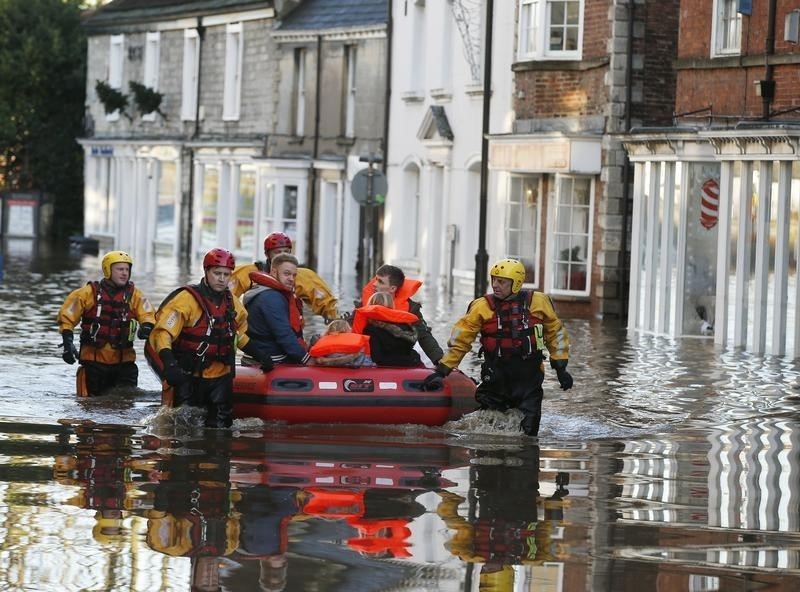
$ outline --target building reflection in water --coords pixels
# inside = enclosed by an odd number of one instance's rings
[[[635,576],[641,580],[645,571],[662,586],[676,586],[668,589],[709,590],[746,589],[796,590],[800,584],[800,461],[798,457],[800,430],[796,422],[773,418],[722,426],[690,438],[628,441],[624,446],[617,504],[616,540],[626,542],[618,546],[614,556],[623,563],[639,563]]]

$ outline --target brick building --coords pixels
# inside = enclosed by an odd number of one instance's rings
[[[800,329],[796,323],[798,296],[797,268],[800,207],[800,79],[800,48],[797,35],[800,12],[796,2],[781,0],[746,2],[731,0],[681,1],[675,117],[667,128],[638,128],[624,140],[631,160],[635,163],[629,317],[629,330],[677,336],[709,336],[718,344],[781,355],[800,352]]]
[[[625,152],[617,135],[639,125],[662,125],[670,121],[674,97],[674,75],[671,65],[677,46],[678,1],[642,1],[622,3],[609,0],[579,0],[552,2],[548,0],[517,0],[517,33],[515,42],[513,111],[516,117],[511,133],[493,133],[490,138],[489,157],[496,192],[495,217],[489,228],[504,229],[493,240],[507,255],[516,256],[526,264],[529,284],[550,294],[559,302],[560,314],[617,318],[624,316],[627,290],[626,266],[628,174]],[[510,37],[500,37],[500,42],[511,43]]]

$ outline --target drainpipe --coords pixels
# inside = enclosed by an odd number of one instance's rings
[[[184,244],[182,262],[187,268],[191,265],[192,255],[193,213],[193,200],[195,180],[194,148],[190,147],[188,151],[189,170],[188,189],[188,195],[184,200],[182,217],[184,221],[185,234],[183,238]],[[195,116],[191,141],[197,140],[200,133],[200,111],[203,43],[206,29],[202,21],[202,17],[198,17],[196,29],[198,34],[197,90],[195,104]]]
[[[320,106],[322,86],[321,84],[322,66],[322,38],[320,34],[316,34],[316,51],[317,55],[315,89],[315,111],[313,144],[312,157],[312,165],[309,172],[309,201],[310,221],[309,228],[313,231],[309,233],[308,244],[308,263],[312,268],[316,268],[316,245],[314,228],[317,228],[318,219],[317,204],[317,190],[316,186],[317,178],[317,172],[314,163],[318,157],[320,126]]]
[[[767,32],[765,44],[765,68],[764,79],[761,83],[762,109],[762,119],[766,121],[770,120],[770,110],[771,104],[774,99],[775,84],[774,81],[774,66],[770,63],[770,59],[775,53],[776,8],[777,4],[777,0],[769,0],[768,13]]]
[[[631,164],[625,150],[622,174],[622,183],[623,187],[622,204],[621,242],[622,256],[619,263],[622,268],[619,277],[619,285],[618,292],[620,300],[620,320],[623,322],[627,321],[629,294],[630,253],[627,249],[629,216],[629,202],[631,198],[630,194]],[[634,22],[635,16],[635,0],[628,0],[628,20],[626,50],[625,101],[624,134],[630,133],[631,128],[632,82]]]
[[[488,255],[486,248],[486,238],[488,190],[488,138],[490,113],[492,50],[493,16],[493,0],[487,0],[486,11],[486,22],[484,62],[483,109],[481,152],[480,187],[479,204],[479,225],[478,248],[475,258],[476,263],[474,288],[475,298],[482,296],[487,291]]]
[[[392,64],[393,26],[393,2],[388,2],[387,28],[386,33],[387,42],[385,72],[386,78],[384,113],[384,120],[382,144],[382,159],[381,168],[384,175],[388,174],[388,148],[390,108]],[[374,206],[378,209],[377,231],[373,235],[375,238],[375,245],[374,260],[383,263],[383,229],[384,211],[385,205]]]

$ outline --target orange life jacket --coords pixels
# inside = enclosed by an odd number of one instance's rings
[[[305,349],[306,346],[303,336],[304,321],[303,314],[303,303],[295,294],[280,283],[277,279],[270,275],[261,271],[254,271],[249,274],[251,282],[277,291],[284,296],[289,304],[289,319],[290,325]]]
[[[410,312],[396,309],[391,309],[381,305],[368,305],[355,309],[352,327],[354,333],[362,333],[370,319],[400,324],[414,324],[419,320],[417,316]]]
[[[422,284],[419,280],[413,280],[407,278],[401,286],[397,290],[394,295],[394,305],[395,309],[409,312],[409,299],[418,291]],[[364,287],[362,291],[362,305],[366,305],[371,297],[375,292],[375,285],[377,278],[373,277]]]
[[[368,355],[370,354],[369,341],[369,337],[365,335],[354,333],[337,333],[339,334],[324,335],[313,345],[309,351],[309,355],[319,358],[335,354],[347,354],[363,352]]]

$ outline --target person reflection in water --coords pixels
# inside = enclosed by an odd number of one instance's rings
[[[559,473],[556,478],[557,492],[546,500],[539,499],[539,448],[535,446],[519,451],[476,451],[470,467],[469,511],[467,520],[458,514],[458,508],[465,500],[448,491],[439,492],[442,499],[437,511],[454,534],[448,545],[449,550],[464,561],[481,564],[479,589],[483,592],[514,590],[515,565],[558,559],[551,537],[553,526],[563,520],[563,507],[568,491],[564,486],[568,481],[568,473]],[[545,506],[544,517],[540,518],[539,505]]]
[[[150,494],[151,507],[144,512],[147,522],[146,542],[153,550],[175,557],[189,557],[191,561],[191,590],[219,591],[219,572],[220,558],[232,555],[238,543],[240,524],[239,515],[234,509],[239,497],[238,491],[230,486],[230,440],[223,437],[215,430],[207,430],[203,441],[185,442],[188,448],[205,449],[204,453],[190,456],[175,454],[162,459],[157,463],[141,463],[149,470],[148,483],[139,487]],[[148,448],[161,449],[170,444],[149,436],[145,443]]]
[[[288,542],[288,524],[299,511],[302,504],[303,492],[297,488],[286,486],[269,487],[264,485],[241,488],[241,498],[236,507],[241,515],[241,528],[239,542],[236,552],[236,557],[244,561],[259,560],[259,592],[282,592],[286,586],[288,567],[288,560],[286,553]]]

